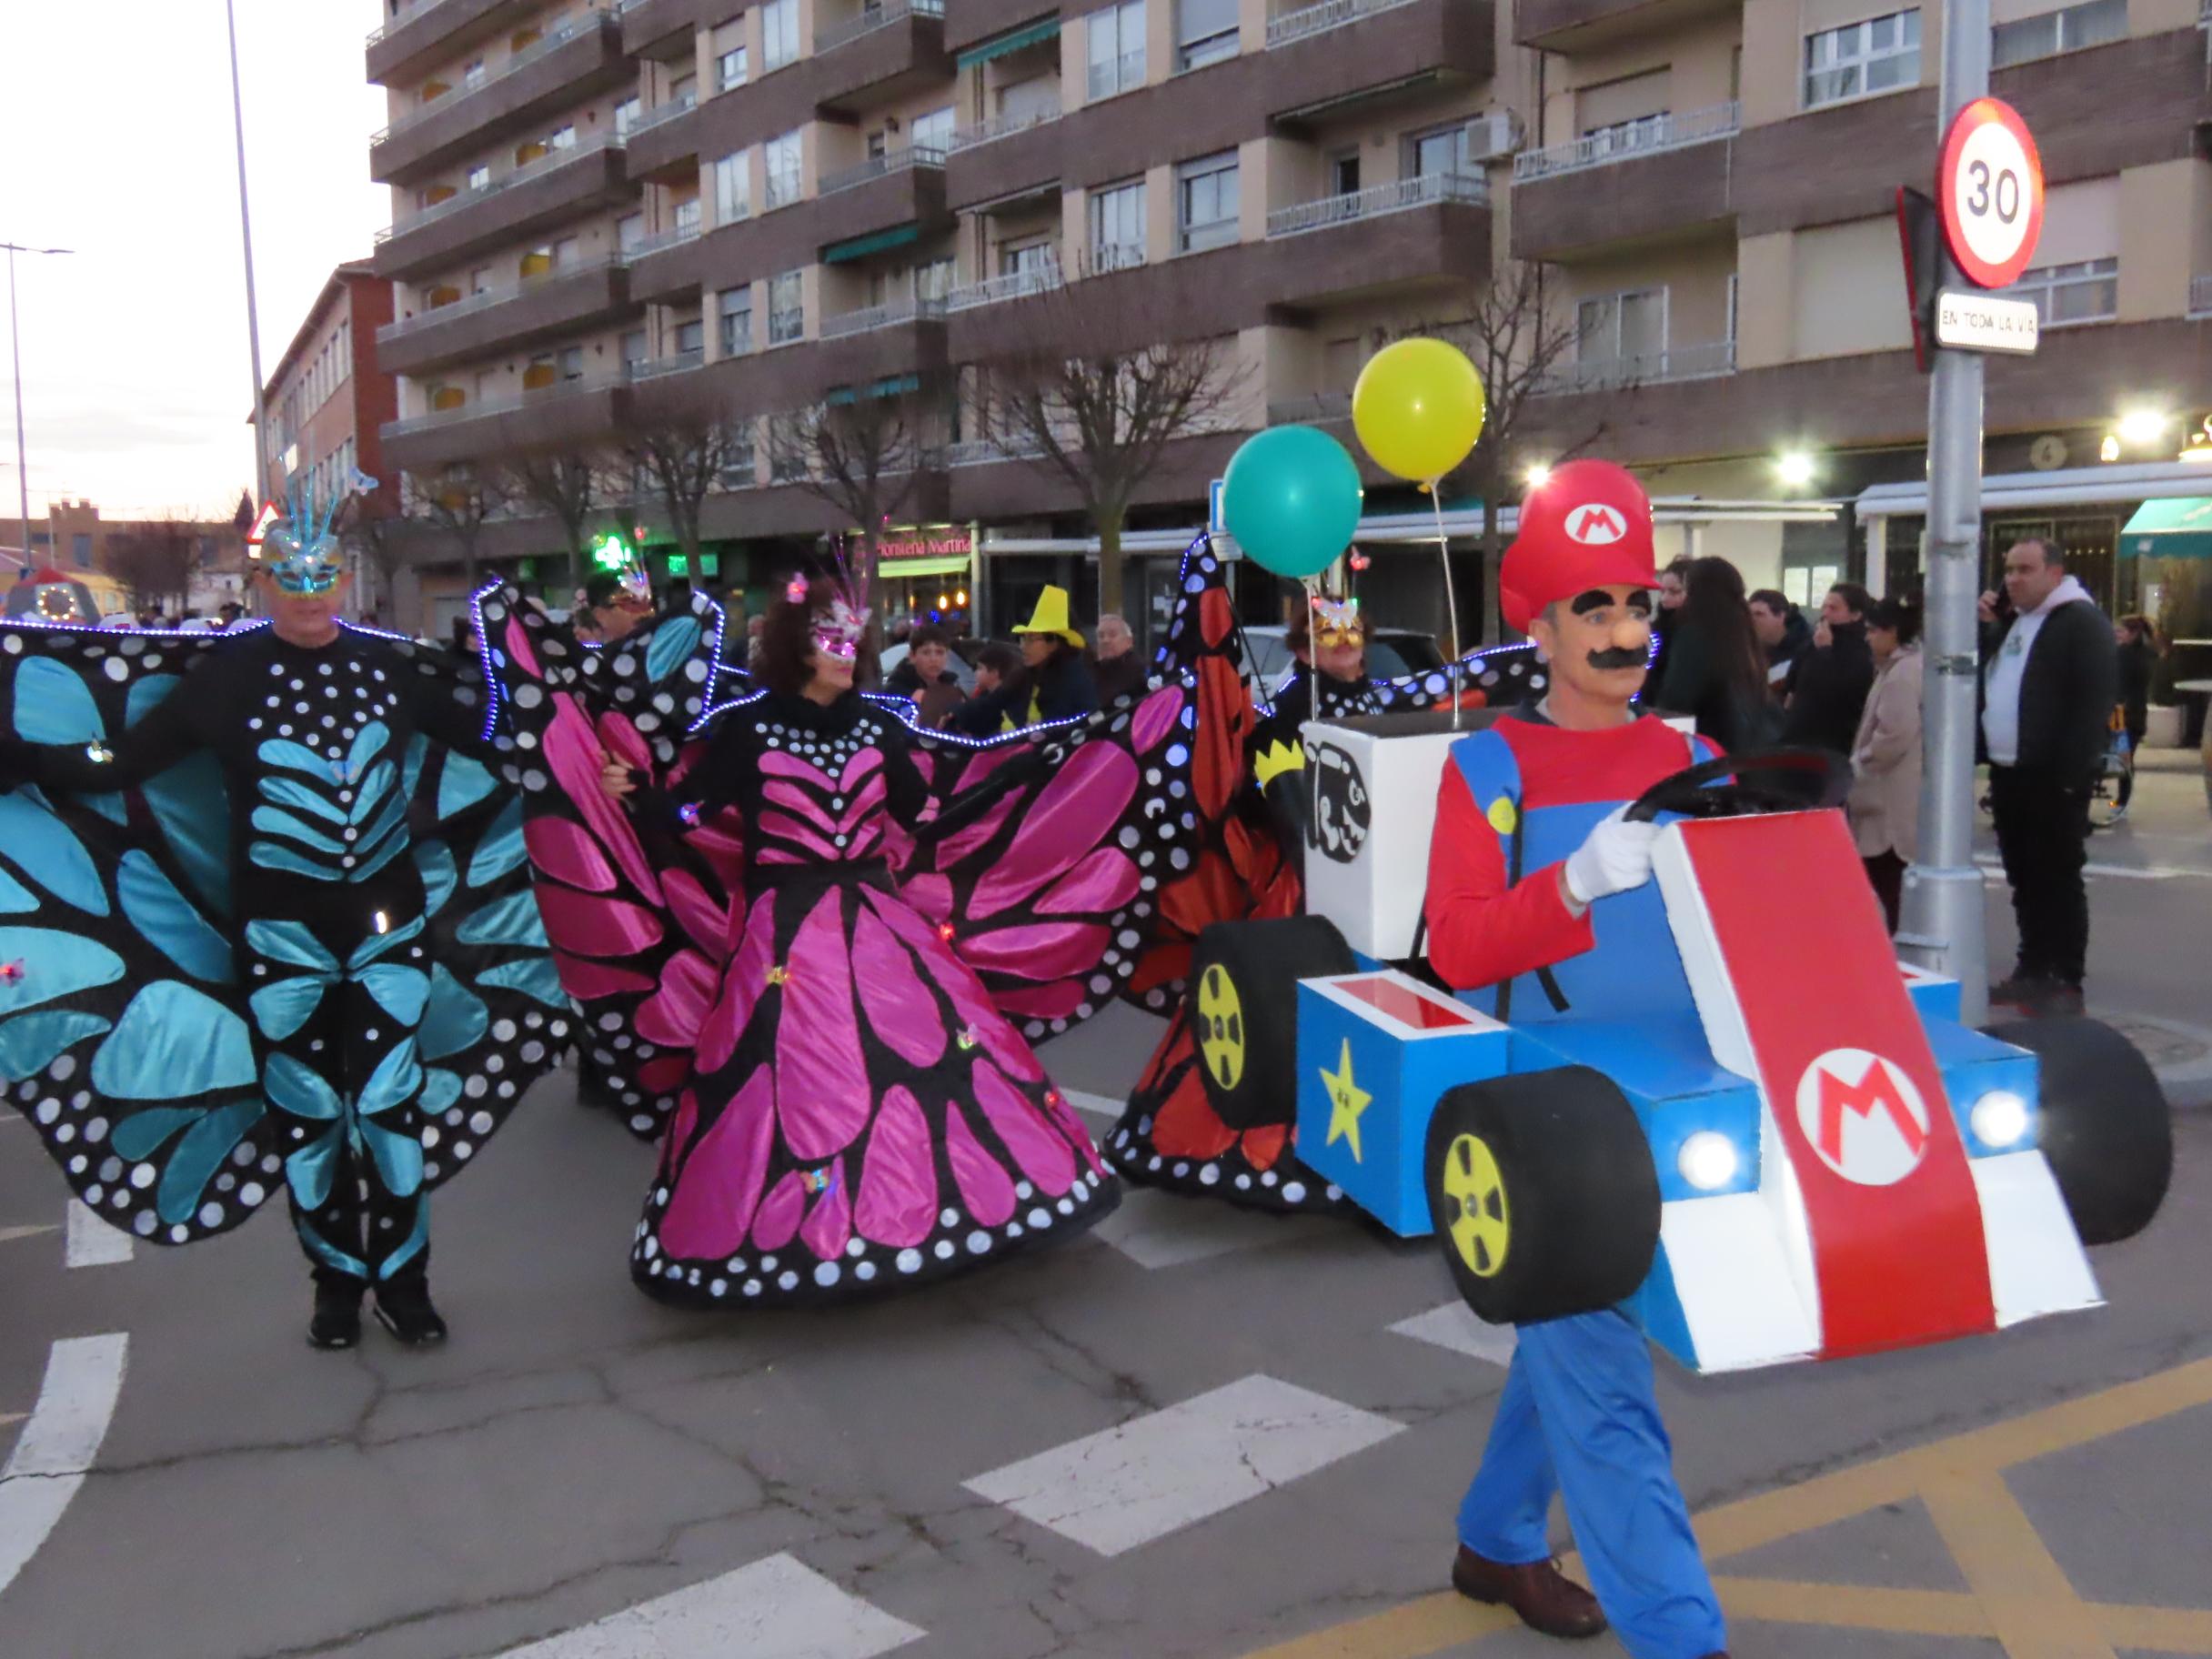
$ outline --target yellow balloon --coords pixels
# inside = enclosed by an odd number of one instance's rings
[[[1362,444],[1377,466],[1409,481],[1441,478],[1466,459],[1480,437],[1485,412],[1485,393],[1474,367],[1463,353],[1440,339],[1413,338],[1393,343],[1368,360],[1352,393],[1352,421]]]

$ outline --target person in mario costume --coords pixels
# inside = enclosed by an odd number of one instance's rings
[[[1632,705],[1644,681],[1656,578],[1650,502],[1634,477],[1612,463],[1584,459],[1561,466],[1528,494],[1501,570],[1502,617],[1534,639],[1548,669],[1535,699],[1453,745],[1441,784],[1425,905],[1432,963],[1442,978],[1502,1020],[1542,1021],[1573,1009],[1584,1017],[1651,994],[1654,973],[1681,973],[1664,942],[1665,913],[1651,876],[1655,824],[1626,821],[1626,805],[1650,786],[1714,752]],[[1453,1588],[1480,1603],[1507,1604],[1531,1627],[1547,1634],[1587,1638],[1612,1625],[1634,1659],[1724,1659],[1724,1623],[1674,1474],[1645,1335],[1624,1312],[1609,1310],[1523,1326],[1481,1465],[1458,1513]],[[1546,1521],[1553,1492],[1560,1493],[1595,1595],[1565,1577],[1551,1556]]]

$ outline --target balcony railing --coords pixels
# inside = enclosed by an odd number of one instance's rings
[[[378,343],[408,337],[430,328],[528,296],[556,283],[589,273],[625,267],[630,256],[625,251],[588,261],[569,264],[511,284],[478,292],[447,305],[434,307],[377,327],[376,337]]]
[[[958,153],[1059,120],[1062,112],[1056,99],[1049,107],[1010,115],[1001,115],[971,126],[959,129],[952,134],[947,146],[947,154]]]
[[[564,380],[538,389],[507,394],[384,424],[379,431],[385,440],[472,420],[621,386],[631,378],[628,369]]]
[[[468,99],[483,94],[585,32],[598,28],[603,14],[595,9],[554,25],[545,35],[512,56],[498,73],[462,86],[399,117],[370,138],[372,149]]]
[[[940,17],[944,15],[942,0],[883,0],[881,5],[867,6],[857,15],[817,29],[813,50],[818,56],[912,15]]]
[[[1636,386],[1723,377],[1735,372],[1734,341],[1665,348],[1653,353],[1583,360],[1556,367],[1545,378],[1543,390],[1553,395],[1632,387]]]
[[[949,312],[956,312],[1059,289],[1063,284],[1062,273],[1056,260],[1044,266],[1025,268],[981,281],[955,287],[945,297],[944,308]]]
[[[629,365],[628,376],[632,381],[645,381],[689,372],[703,366],[705,358],[703,347],[681,351]]]
[[[2189,293],[2188,315],[2193,318],[2212,317],[2212,275],[2204,275],[2192,277]],[[2212,6],[2212,0],[2207,0],[2207,6]]]
[[[1011,459],[1033,459],[1042,455],[1041,447],[1031,440],[1021,438],[977,438],[946,446],[938,452],[944,468],[955,468],[990,464]]]
[[[945,150],[928,145],[909,145],[824,176],[818,186],[817,196],[825,196],[901,171],[916,168],[943,167]]]
[[[1364,17],[1410,4],[1412,0],[1322,0],[1322,3],[1283,13],[1268,20],[1266,46],[1272,49],[1353,23]]]
[[[460,193],[378,231],[374,240],[378,246],[396,235],[405,234],[456,214],[498,193],[609,149],[620,149],[624,142],[622,136],[607,132],[582,145],[557,149],[475,189]]]
[[[366,45],[372,47],[388,34],[444,4],[447,0],[403,0],[395,15],[367,35]]]
[[[1088,101],[1094,102],[1139,88],[1144,84],[1146,74],[1145,52],[1140,49],[1113,60],[1090,65],[1088,83]]]
[[[842,338],[917,322],[941,318],[947,307],[943,298],[916,298],[898,300],[823,319],[819,337],[824,340]]]
[[[1514,180],[1522,182],[1611,164],[1640,156],[1680,148],[1733,136],[1740,127],[1740,105],[1732,101],[1697,110],[1665,114],[1594,133],[1570,142],[1541,150],[1523,152],[1514,158]]]
[[[634,260],[697,240],[704,232],[700,221],[695,220],[688,224],[679,225],[639,238],[628,245],[624,251],[628,258]]]
[[[643,112],[630,122],[625,130],[631,136],[653,129],[696,109],[698,101],[696,92],[689,92]]]
[[[1351,412],[1351,392],[1319,393],[1269,403],[1265,413],[1269,426],[1298,424],[1327,424],[1349,419]]]
[[[1487,202],[1487,185],[1480,176],[1441,172],[1416,176],[1276,210],[1269,215],[1265,235],[1271,238],[1283,237],[1446,202],[1480,206]]]

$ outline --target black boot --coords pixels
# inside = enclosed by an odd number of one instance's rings
[[[426,1278],[417,1277],[379,1285],[376,1291],[375,1313],[377,1322],[398,1342],[409,1347],[426,1347],[444,1342],[448,1329],[430,1301]]]
[[[326,1350],[344,1350],[357,1346],[361,1332],[360,1305],[364,1287],[357,1281],[332,1280],[317,1281],[313,1312],[307,1336],[311,1347]]]

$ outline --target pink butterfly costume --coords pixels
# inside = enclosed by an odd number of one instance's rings
[[[726,966],[698,1036],[691,1083],[681,1092],[632,1253],[633,1278],[659,1299],[706,1306],[791,1304],[919,1282],[1087,1228],[1119,1200],[1088,1135],[973,970],[951,949],[952,927],[930,920],[903,896],[892,872],[910,836],[928,842],[932,800],[902,726],[890,712],[850,692],[830,706],[767,692],[722,712],[710,749],[671,794],[645,789],[633,797],[638,816],[683,828],[736,810],[748,859]]]

